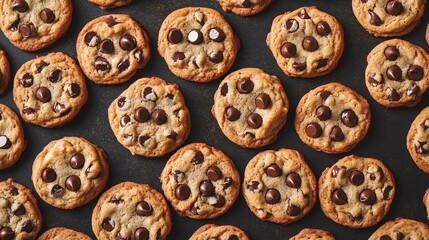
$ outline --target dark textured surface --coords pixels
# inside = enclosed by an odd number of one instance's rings
[[[81,136],[104,148],[108,155],[108,159],[111,169],[107,188],[124,181],[134,181],[140,183],[147,183],[159,190],[161,186],[158,179],[164,165],[171,154],[157,159],[147,159],[137,156],[133,156],[117,142],[108,124],[107,109],[110,103],[135,80],[141,77],[157,76],[179,85],[184,95],[192,117],[192,129],[187,143],[196,142],[205,142],[222,150],[233,159],[242,177],[247,162],[259,151],[268,149],[291,148],[301,152],[318,178],[325,168],[332,165],[340,158],[349,154],[378,158],[384,162],[393,172],[397,185],[397,193],[391,209],[381,223],[399,217],[406,217],[425,222],[425,210],[421,200],[425,190],[429,185],[429,176],[420,171],[412,161],[407,151],[405,143],[407,133],[413,119],[429,102],[429,93],[424,95],[422,101],[417,107],[411,108],[387,109],[377,104],[370,96],[365,86],[364,75],[366,64],[366,57],[370,50],[383,40],[376,38],[369,34],[359,25],[352,12],[350,0],[288,0],[276,0],[267,10],[256,16],[244,18],[222,11],[216,0],[135,0],[130,6],[108,11],[103,11],[83,0],[74,0],[74,14],[71,28],[64,37],[50,47],[35,53],[26,53],[12,46],[2,33],[0,36],[0,47],[6,51],[10,60],[12,76],[22,64],[38,55],[44,55],[49,52],[62,51],[76,58],[75,43],[78,33],[87,22],[99,16],[110,13],[128,13],[148,32],[152,51],[151,59],[146,68],[140,71],[127,83],[115,86],[98,86],[88,81],[89,100],[75,119],[64,127],[53,129],[45,129],[24,123],[27,148],[18,163],[11,169],[0,171],[0,181],[11,177],[30,188],[34,189],[30,179],[32,162],[45,145],[51,141],[66,136]],[[158,31],[163,20],[172,10],[188,6],[203,6],[217,9],[226,17],[241,40],[241,48],[232,70],[236,70],[245,67],[258,67],[280,78],[289,97],[291,107],[286,125],[282,130],[276,142],[264,148],[256,150],[243,149],[233,144],[223,135],[210,112],[213,101],[213,97],[220,80],[205,84],[192,83],[177,78],[168,69],[164,61],[156,51]],[[314,79],[298,79],[286,77],[277,65],[265,42],[265,38],[270,29],[273,18],[283,12],[310,5],[315,5],[336,17],[345,29],[345,52],[337,68],[327,76]],[[317,152],[301,142],[293,128],[293,118],[298,101],[309,90],[332,81],[336,81],[345,84],[364,96],[371,105],[373,120],[366,138],[350,153],[337,155],[329,155]],[[231,210],[219,218],[212,220],[197,221],[179,217],[174,212],[172,231],[168,239],[188,239],[197,228],[208,223],[236,225],[246,231],[252,239],[287,239],[305,227],[321,228],[330,231],[339,239],[367,239],[380,224],[372,228],[360,230],[355,230],[340,226],[325,217],[318,203],[308,215],[298,222],[285,226],[262,222],[251,213],[241,194]],[[54,208],[46,204],[38,198],[43,217],[43,230],[57,226],[67,227],[81,231],[93,237],[91,226],[91,216],[96,200],[82,207],[69,211]],[[424,39],[425,27],[429,19],[426,12],[421,24],[408,35],[402,38],[429,49]],[[12,99],[12,89],[10,85],[5,95],[0,96],[0,102],[17,111]]]

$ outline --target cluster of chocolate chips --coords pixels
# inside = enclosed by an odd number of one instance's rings
[[[427,139],[419,139],[417,140],[417,144],[415,147],[416,152],[420,154],[428,154],[429,152],[429,148],[428,144]],[[429,120],[427,117],[420,125],[420,126],[425,133],[429,127]]]
[[[393,16],[397,16],[401,14],[403,11],[403,6],[400,1],[396,0],[391,0],[386,3],[385,10],[386,13]],[[368,12],[370,16],[370,17],[369,21],[371,25],[377,26],[381,26],[383,23],[383,21],[382,21],[377,13],[375,13],[373,9],[369,9]],[[368,0],[361,0],[363,4],[368,2]]]
[[[12,145],[11,141],[9,139],[6,135],[0,135],[0,149],[9,149]],[[0,112],[0,121],[4,119],[3,118]]]
[[[382,235],[379,239],[379,240],[401,240],[405,239],[405,235],[401,232],[399,231],[395,231],[396,233],[396,235],[394,239],[391,238],[390,236],[386,235]]]

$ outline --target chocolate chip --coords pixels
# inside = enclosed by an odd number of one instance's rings
[[[148,240],[149,238],[149,233],[148,229],[144,228],[143,226],[142,228],[138,228],[135,232],[134,235],[134,239],[137,240]]]
[[[110,203],[114,203],[118,205],[119,204],[125,201],[120,198],[118,198],[115,194],[114,197],[113,195],[109,201]]]
[[[75,83],[71,83],[68,88],[67,91],[68,95],[72,98],[75,98],[79,96],[81,91],[79,85]]]
[[[101,41],[99,48],[99,51],[106,54],[109,54],[114,52],[114,45],[112,41],[113,40],[108,39],[104,39],[106,40]]]
[[[173,131],[171,131],[170,134],[169,133],[166,137],[170,139],[177,140],[178,134],[177,132]]]
[[[45,8],[40,11],[39,16],[44,23],[53,23],[55,19],[55,15],[53,11],[52,10],[48,8]]]
[[[305,130],[307,135],[312,138],[316,138],[320,137],[320,136],[322,132],[321,126],[318,123],[314,122],[307,125]]]
[[[407,74],[407,76],[410,80],[417,81],[421,80],[423,77],[423,68],[421,66],[417,65],[413,65],[408,69]]]
[[[131,237],[123,237],[119,231],[115,239],[116,240],[131,240]]]
[[[345,110],[341,113],[341,119],[342,123],[349,127],[353,127],[357,125],[358,123],[358,118],[354,111],[349,109]]]
[[[276,164],[273,164],[269,166],[265,169],[265,172],[268,176],[273,177],[277,177],[281,175],[282,173],[282,171],[280,167]]]
[[[334,141],[342,141],[344,139],[344,135],[343,132],[340,127],[336,126],[334,126],[331,131],[329,137],[330,135],[331,140]]]
[[[175,52],[172,57],[172,60],[175,62],[179,60],[184,60],[185,58],[185,54],[182,52]]]
[[[326,66],[328,62],[328,59],[320,59],[316,61],[316,69],[318,69],[322,68]]]
[[[181,200],[185,200],[189,198],[191,192],[189,187],[185,184],[180,184],[176,187],[175,191],[175,195],[177,199]]]
[[[145,107],[141,107],[135,110],[134,116],[135,120],[141,123],[143,123],[149,120],[150,118],[149,112]]]
[[[224,190],[226,189],[233,184],[233,181],[231,177],[226,177],[223,184],[222,185]]]
[[[18,19],[16,20],[10,25],[9,30],[13,32],[17,31],[19,26],[20,20],[18,15]]]
[[[341,189],[337,189],[332,193],[331,197],[331,201],[335,204],[338,205],[342,205],[348,202],[347,196],[345,192]]]
[[[85,161],[85,157],[80,153],[76,153],[70,158],[69,163],[71,167],[71,168],[76,169],[81,169],[84,165]]]
[[[353,215],[349,213],[349,215],[348,213],[350,219],[354,222],[360,222],[364,219],[363,218],[362,214],[358,214],[357,216],[353,216]]]
[[[251,6],[251,1],[249,0],[241,0],[241,5],[245,8],[250,8]]]
[[[160,125],[161,125],[167,122],[167,116],[165,111],[161,109],[157,109],[152,112],[151,117],[155,124]]]
[[[293,19],[288,19],[285,24],[285,26],[288,32],[294,32],[298,30],[299,26],[299,24],[297,20]]]
[[[350,172],[349,179],[352,184],[356,186],[363,184],[364,180],[364,176],[362,172],[358,170],[354,170]]]
[[[9,149],[11,146],[12,145],[10,140],[4,135],[0,135],[0,149]]]
[[[228,92],[228,84],[226,83],[224,83],[221,88],[220,91],[220,92],[222,96],[226,96]]]
[[[263,120],[261,116],[257,113],[252,113],[248,116],[247,120],[247,123],[250,127],[254,129],[258,129],[263,123]]]
[[[302,9],[298,15],[301,19],[310,19],[310,17],[307,13],[305,9]]]
[[[366,205],[373,205],[376,201],[376,196],[375,192],[369,189],[365,189],[360,193],[360,197],[359,198],[360,202],[361,202]]]
[[[130,65],[130,63],[128,59],[124,59],[117,65],[119,66],[117,66],[120,71],[122,72],[128,69]]]
[[[201,164],[204,160],[204,156],[202,152],[197,150],[196,149],[194,157],[192,158],[191,163],[194,165]]]
[[[290,42],[285,42],[281,47],[280,52],[282,56],[286,58],[290,58],[294,56],[296,53],[296,45]]]
[[[403,240],[405,237],[403,233],[401,232],[397,232],[396,236],[396,240]]]
[[[246,186],[246,187],[248,190],[253,192],[258,189],[258,187],[260,183],[256,181],[253,181],[249,182]]]
[[[52,82],[52,83],[56,83],[60,81],[62,78],[62,71],[58,69],[56,69],[54,70],[49,73],[48,80]]]
[[[90,31],[86,33],[84,37],[84,42],[87,46],[92,47],[96,46],[98,45],[100,40],[96,33],[94,31]]]
[[[129,116],[127,115],[125,115],[121,117],[120,122],[121,127],[125,127],[131,120]]]
[[[324,101],[326,101],[326,100],[331,94],[331,92],[327,91],[322,91],[320,94],[321,99]]]
[[[16,187],[12,186],[11,186],[9,190],[8,190],[11,195],[13,196],[17,196],[18,194],[18,189]]]
[[[223,53],[222,51],[217,51],[219,52],[211,52],[209,55],[209,60],[214,63],[218,63],[222,62],[224,58]]]
[[[23,114],[34,114],[35,113],[35,109],[31,107],[24,107],[22,111]]]
[[[176,44],[181,42],[183,38],[183,34],[182,33],[179,29],[174,28],[170,30],[168,36],[168,41],[173,44]]]
[[[97,57],[95,60],[95,69],[103,74],[104,74],[110,71],[111,67],[109,63],[105,58],[101,57]]]
[[[153,213],[153,209],[151,205],[145,201],[141,201],[136,205],[136,209],[135,210],[137,215],[142,216],[149,216]]]
[[[138,49],[139,50],[134,51],[134,56],[136,60],[139,64],[143,64],[144,60],[144,56],[143,55],[142,50]]]
[[[59,185],[54,185],[52,189],[51,190],[51,195],[52,193],[55,197],[59,197],[63,195],[64,193],[64,188]]]
[[[242,134],[242,136],[244,139],[247,135],[248,136],[251,138],[255,138],[255,134],[250,132],[246,132]]]
[[[235,108],[231,106],[226,109],[225,114],[226,118],[230,121],[235,121],[239,119],[241,115],[240,111]]]
[[[111,28],[117,24],[118,24],[112,16],[108,16],[108,17],[104,19],[104,22]]]
[[[318,46],[318,42],[314,37],[310,36],[306,36],[302,42],[302,45],[305,50],[311,52],[313,52],[318,49],[319,45]]]
[[[79,177],[75,175],[71,175],[73,176],[69,176],[66,180],[66,184],[65,182],[66,188],[70,191],[76,192],[80,189],[81,185],[81,181]]]
[[[25,0],[14,0],[12,4],[12,9],[15,11],[21,12],[21,13],[25,12],[29,10],[29,7]]]
[[[25,40],[32,36],[32,28],[30,23],[24,23],[26,24],[22,24],[19,28],[19,31],[23,38]]]
[[[135,48],[137,43],[135,38],[129,34],[124,34],[120,39],[119,44],[122,49],[128,51],[130,51]]]
[[[319,35],[323,36],[327,36],[331,31],[331,29],[327,22],[323,21],[319,22],[316,26],[316,29]]]
[[[205,23],[205,17],[204,13],[200,11],[196,11],[194,14],[194,18],[196,22],[200,24],[202,27]]]
[[[390,80],[397,81],[402,81],[402,71],[399,66],[395,65],[393,65],[389,67],[386,72],[387,76]]]
[[[158,98],[157,94],[156,93],[152,87],[146,87],[142,92],[142,99],[146,101],[153,101],[153,102],[157,100]]]
[[[384,50],[384,54],[387,60],[391,61],[395,61],[399,56],[400,54],[399,49],[395,46],[389,46]]]
[[[241,78],[237,83],[237,88],[238,92],[242,93],[243,94],[247,94],[253,91],[254,85],[253,81],[249,78]]]
[[[36,68],[36,70],[38,73],[42,73],[41,72],[45,67],[49,65],[50,64],[42,60],[40,62],[35,64]]]
[[[319,106],[316,110],[316,115],[319,120],[324,121],[329,120],[327,119],[331,118],[332,113],[330,108],[322,105],[323,106]]]
[[[141,146],[144,146],[145,142],[150,139],[150,137],[146,135],[142,135],[138,137],[138,141]]]
[[[389,99],[391,101],[396,101],[400,100],[401,96],[400,95],[396,90],[392,88],[388,88],[389,92],[390,92]]]
[[[54,170],[50,168],[46,168],[42,173],[42,180],[47,183],[49,183],[55,181],[57,179],[57,175],[55,171],[56,170]]]
[[[212,205],[217,208],[221,208],[225,205],[226,201],[224,196],[220,195],[216,195],[215,198],[216,202]]]
[[[13,209],[11,209],[13,214],[16,216],[20,216],[26,213],[26,210],[23,204],[19,204]],[[1,237],[0,235],[0,239],[2,239]]]
[[[395,16],[399,15],[402,11],[403,10],[403,6],[402,6],[401,2],[400,2],[396,0],[391,0],[386,3],[385,11],[389,14]]]
[[[369,21],[371,25],[378,26],[379,26],[383,23],[382,22],[379,16],[372,10],[368,10],[368,12],[370,16],[370,21]]]
[[[294,63],[293,63],[292,67],[297,71],[304,71],[306,69],[307,65],[305,62],[301,63],[296,62]]]
[[[292,205],[292,204],[288,206],[287,210],[287,214],[290,216],[297,216],[301,213],[301,209],[298,206],[294,205]]]
[[[371,86],[376,87],[380,84],[384,82],[384,79],[382,75],[380,74],[375,73],[371,73],[368,78],[368,82],[369,82]]]
[[[280,192],[276,189],[268,189],[268,190],[265,195],[265,201],[269,204],[275,204],[279,202],[280,200]]]
[[[301,179],[300,175],[294,172],[290,173],[286,176],[286,185],[292,188],[299,188],[301,185]]]
[[[225,35],[224,31],[217,27],[213,28],[212,27],[209,31],[209,38],[214,41],[216,42],[220,42],[224,41],[225,37]]]
[[[122,108],[125,104],[127,100],[126,97],[120,97],[117,102],[117,106],[120,108]]]
[[[28,232],[26,233],[30,233],[32,232],[34,228],[31,221],[29,220],[26,221],[21,224],[21,231]]]
[[[50,101],[51,99],[51,93],[49,89],[45,87],[39,87],[36,92],[36,97],[40,102],[45,103]]]
[[[14,239],[15,234],[11,228],[7,227],[4,227],[0,229],[0,239],[3,240],[10,240]]]
[[[101,225],[104,230],[110,232],[113,230],[115,226],[115,222],[109,217],[105,218],[104,218]]]
[[[386,186],[383,190],[383,198],[384,200],[388,200],[390,195],[390,193],[393,189],[393,187],[391,186]]]
[[[262,109],[266,109],[270,107],[271,103],[271,99],[269,95],[265,93],[262,93],[258,95],[255,100],[255,104],[258,108]]]
[[[199,191],[200,189],[200,194],[205,197],[209,197],[209,196],[213,195],[214,191],[214,187],[211,181],[205,180],[200,183]]]
[[[220,167],[215,166],[211,166],[206,172],[206,174],[210,181],[216,181],[220,179],[222,175],[222,173],[220,169],[218,168]]]
[[[378,239],[381,240],[392,240],[392,238],[387,235],[383,235]]]
[[[188,41],[192,44],[197,45],[202,43],[203,41],[203,35],[200,30],[192,29],[188,34]]]

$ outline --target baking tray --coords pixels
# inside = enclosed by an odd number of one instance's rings
[[[318,202],[309,214],[299,221],[285,226],[261,221],[248,209],[241,194],[231,209],[224,215],[212,220],[194,220],[179,217],[173,210],[172,231],[167,239],[188,239],[196,229],[205,224],[233,224],[246,231],[252,239],[287,239],[300,231],[303,227],[320,228],[330,231],[338,239],[366,239],[383,223],[398,217],[407,217],[427,223],[425,209],[421,199],[425,190],[429,185],[429,176],[418,169],[411,159],[406,148],[406,135],[413,119],[429,102],[429,93],[425,94],[420,104],[413,108],[386,109],[374,101],[365,87],[364,76],[366,65],[366,57],[372,48],[385,39],[373,37],[362,28],[352,13],[351,0],[276,0],[262,13],[246,18],[223,12],[217,1],[213,0],[136,0],[129,6],[107,11],[103,11],[84,0],[73,0],[74,10],[71,27],[64,37],[48,48],[30,54],[16,48],[0,33],[0,47],[6,51],[10,60],[12,77],[24,62],[51,52],[63,51],[76,59],[75,43],[79,32],[86,23],[99,16],[111,13],[125,13],[131,15],[148,32],[152,54],[149,64],[126,83],[114,86],[100,86],[88,81],[89,100],[72,122],[60,128],[46,129],[23,122],[27,147],[21,158],[14,167],[0,172],[0,181],[11,177],[30,188],[35,189],[30,179],[33,160],[46,144],[53,140],[68,136],[81,136],[102,147],[107,152],[110,169],[110,174],[106,189],[123,181],[132,181],[140,183],[147,183],[162,192],[158,177],[171,154],[160,158],[150,159],[138,156],[133,156],[117,142],[108,122],[107,109],[110,103],[135,80],[142,77],[158,76],[168,81],[179,85],[184,95],[192,117],[191,133],[186,143],[204,142],[220,149],[232,158],[242,177],[246,165],[250,159],[260,151],[269,149],[290,148],[301,152],[318,178],[325,168],[331,166],[339,159],[350,154],[381,159],[393,172],[397,185],[397,191],[391,209],[381,223],[369,229],[350,229],[336,224],[324,215]],[[231,71],[246,67],[258,67],[280,78],[290,101],[290,109],[286,125],[280,132],[278,140],[266,147],[255,150],[241,148],[228,140],[222,133],[210,111],[213,101],[213,96],[221,79],[205,84],[192,83],[175,77],[168,69],[165,63],[156,50],[158,31],[163,20],[173,10],[189,6],[201,6],[213,8],[221,12],[225,17],[241,40],[241,48]],[[335,16],[343,26],[345,37],[345,50],[337,68],[326,76],[313,79],[288,78],[279,68],[265,43],[265,39],[275,16],[301,7],[313,5]],[[334,81],[339,82],[350,87],[365,97],[370,103],[372,115],[372,123],[366,137],[350,152],[345,154],[329,155],[315,151],[300,141],[294,129],[293,122],[296,106],[301,97],[312,88]],[[84,232],[95,239],[91,229],[91,214],[98,198],[84,206],[71,210],[59,210],[37,199],[43,216],[43,231],[56,226],[63,226]],[[401,38],[412,42],[428,50],[428,46],[424,39],[425,28],[429,17],[426,11],[421,24],[406,36]],[[11,83],[5,95],[0,96],[0,102],[18,111],[13,99]]]

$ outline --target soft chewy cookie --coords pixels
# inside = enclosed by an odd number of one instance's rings
[[[364,158],[351,155],[341,159],[335,164],[331,168],[327,168],[319,179],[319,197],[322,209],[326,216],[338,224],[352,228],[366,228],[377,224],[387,213],[393,200],[395,193],[395,183],[392,175],[388,168],[380,161],[372,158]]]
[[[21,124],[17,115],[8,107],[6,105],[0,104],[0,170],[13,166],[17,161],[26,147],[26,143],[24,137],[24,132]]]
[[[326,231],[323,230],[306,228],[304,229],[296,235],[289,239],[290,240],[335,240],[334,236],[330,233]]]
[[[177,10],[168,15],[164,21],[159,32],[158,43],[158,52],[165,60],[170,70],[177,76],[191,81],[200,82],[209,82],[225,74],[231,67],[235,59],[239,47],[239,43],[230,26],[221,14],[215,10],[207,8],[199,8],[190,7]]]
[[[109,173],[108,166],[106,160],[106,155],[103,150],[83,138],[73,137],[66,137],[61,139],[50,142],[36,158],[33,163],[32,174],[32,180],[35,188],[40,197],[47,203],[55,207],[65,209],[72,209],[87,203],[96,197],[102,190],[106,184]]]
[[[305,216],[313,207],[317,198],[317,182],[314,174],[306,163],[302,155],[298,151],[287,149],[280,149],[279,151],[267,150],[256,155],[248,164],[245,169],[243,185],[243,194],[249,208],[259,219],[276,223],[287,224],[298,220]]]
[[[428,188],[425,193],[423,197],[423,202],[426,208],[427,215],[427,219],[429,219],[429,188]]]
[[[429,55],[425,50],[418,46],[403,40],[397,39],[391,39],[383,42],[376,46],[369,54],[367,58],[368,63],[365,74],[365,82],[368,89],[373,98],[380,104],[387,107],[397,107],[404,106],[411,107],[418,104],[423,94],[429,88]]]
[[[385,37],[402,36],[412,31],[416,25],[420,24],[420,19],[424,12],[426,0],[352,0],[352,6],[354,14],[361,25],[370,33],[378,37]]]
[[[88,0],[88,1],[97,5],[102,9],[105,10],[118,7],[123,6],[129,5],[132,1],[133,0]]]
[[[136,81],[116,99],[112,103],[109,108],[108,113],[110,125],[118,141],[133,154],[149,157],[158,157],[176,149],[185,141],[189,134],[191,125],[191,118],[183,96],[180,91],[178,85],[170,84],[161,79],[156,77],[150,78],[143,78]]]
[[[214,218],[223,214],[233,205],[240,191],[240,176],[231,159],[225,155],[222,151],[202,143],[194,143],[186,146],[178,150],[169,160],[163,170],[160,178],[165,196],[179,215],[197,219],[205,219]]]
[[[35,239],[41,228],[42,222],[42,217],[37,205],[37,200],[29,189],[9,178],[8,180],[0,182],[0,239],[11,240],[13,239],[18,240]]]
[[[25,0],[2,0],[0,3],[0,26],[6,37],[10,40],[12,44],[21,49],[27,51],[35,51],[49,46],[62,36],[68,29],[72,19],[72,2],[69,0],[47,0],[43,1]]]
[[[429,227],[424,223],[409,219],[402,218],[398,218],[394,220],[387,222],[384,224],[370,236],[368,240],[397,240],[408,239],[429,240]]]
[[[324,75],[332,71],[336,67],[343,52],[344,42],[343,29],[339,22],[332,16],[319,10],[315,7],[303,7],[293,11],[277,16],[274,20],[271,28],[271,32],[267,35],[267,43],[278,64],[285,74],[291,77],[297,77],[310,78]]]
[[[276,140],[277,135],[285,123],[289,107],[289,102],[282,85],[279,79],[275,76],[270,75],[259,69],[253,68],[245,68],[229,74],[220,84],[214,96],[214,104],[212,108],[212,113],[224,134],[233,142],[243,147],[250,148],[258,148],[269,144]]]
[[[15,76],[13,91],[14,100],[18,108],[23,119],[27,122],[48,128],[61,126],[69,122],[77,115],[81,108],[86,102],[88,95],[86,87],[85,79],[80,69],[73,59],[63,53],[58,52],[49,54],[29,61],[23,64],[17,72]]]
[[[78,59],[83,71],[88,78],[97,84],[118,84],[129,80],[138,70],[143,68],[149,60],[150,56],[149,40],[144,30],[129,15],[121,14],[110,14],[94,19],[85,25],[79,34],[76,45]]]
[[[3,94],[7,89],[8,84],[10,80],[10,69],[9,62],[6,55],[4,51],[0,49],[0,94]]]
[[[410,129],[407,136],[407,147],[410,154],[413,160],[420,169],[429,175],[429,129],[428,131],[429,125],[429,107],[424,108],[417,116],[411,125]]]
[[[79,232],[70,229],[59,227],[55,227],[57,228],[52,228],[43,233],[38,239],[39,240],[91,240],[91,238],[83,233]]]
[[[240,16],[248,16],[256,14],[262,11],[271,4],[272,0],[218,0],[218,1],[221,5],[224,11],[230,11]]]
[[[234,226],[230,225],[223,225],[219,226],[214,224],[206,224],[198,229],[189,239],[190,240],[245,240],[250,240],[250,239],[244,231]]]
[[[162,195],[156,190],[145,184],[139,184],[131,182],[125,182],[114,186],[103,193],[94,209],[92,216],[92,229],[98,239],[131,239],[140,240],[155,239],[164,240],[171,230],[171,215],[167,203]]]
[[[304,143],[318,151],[322,151],[330,154],[347,152],[356,146],[358,142],[364,138],[368,130],[371,120],[371,115],[368,102],[360,95],[344,85],[335,82],[320,86],[310,91],[302,97],[297,107],[295,121],[295,128],[299,136]]]

